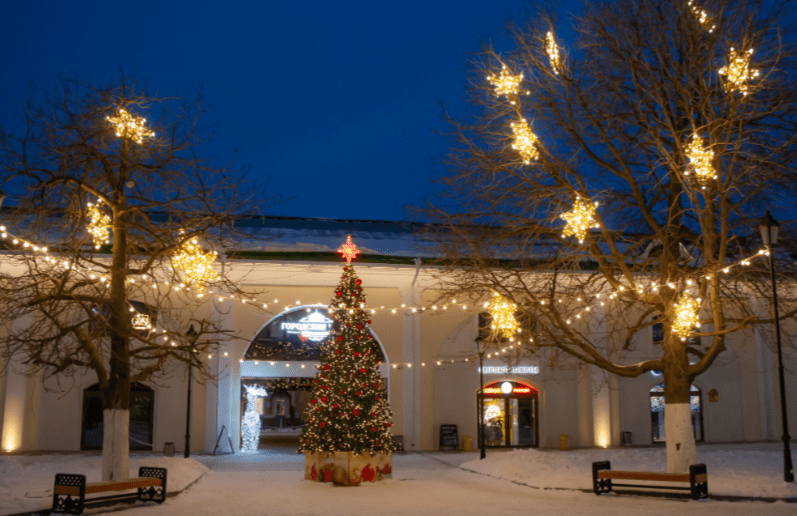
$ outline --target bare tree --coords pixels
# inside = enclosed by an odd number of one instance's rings
[[[767,260],[754,260],[761,247],[756,225],[767,206],[787,210],[795,196],[797,144],[794,35],[780,29],[791,2],[767,3],[743,0],[705,0],[699,4],[685,0],[585,1],[581,12],[572,18],[575,40],[559,41],[555,12],[542,4],[522,22],[510,22],[511,50],[498,53],[489,41],[471,57],[468,88],[474,115],[459,120],[449,116],[453,144],[447,159],[446,194],[423,214],[444,223],[445,230],[435,236],[447,258],[443,273],[453,278],[451,295],[483,300],[484,292],[498,292],[534,323],[533,346],[549,348],[552,358],[565,355],[623,377],[636,377],[652,369],[664,372],[668,471],[684,471],[697,460],[690,415],[690,385],[726,348],[726,335],[773,319],[750,304],[753,298],[768,299]],[[634,336],[656,323],[663,323],[664,337],[656,359],[634,361]],[[793,277],[794,269],[785,263],[778,271]],[[781,316],[793,317],[793,302]]]
[[[0,317],[9,331],[0,341],[4,365],[21,364],[25,374],[62,377],[87,369],[96,372],[102,399],[104,419],[103,479],[123,479],[128,477],[130,383],[157,379],[178,364],[191,362],[196,371],[207,373],[207,362],[200,359],[231,334],[209,310],[210,292],[227,296],[241,295],[216,256],[229,246],[237,216],[255,212],[274,200],[245,179],[245,174],[200,158],[197,151],[207,140],[200,122],[200,98],[186,105],[177,99],[153,97],[124,75],[119,83],[97,88],[68,79],[58,93],[41,107],[26,109],[24,130],[18,134],[0,131],[0,171],[4,189],[14,206],[4,208],[4,252],[0,285]]]

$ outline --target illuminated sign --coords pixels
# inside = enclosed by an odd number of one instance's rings
[[[483,390],[485,397],[500,397],[504,395],[523,396],[536,396],[537,392],[535,388],[527,384],[520,382],[506,382],[500,383],[496,382],[484,387]]]
[[[326,317],[318,312],[314,312],[296,322],[282,322],[280,328],[288,334],[297,334],[301,338],[316,342],[322,341],[327,338],[332,328],[333,320]]]
[[[517,366],[510,368],[507,366],[485,366],[482,368],[477,368],[485,374],[539,374],[539,366]]]

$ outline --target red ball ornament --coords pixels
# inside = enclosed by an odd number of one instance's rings
[[[375,417],[378,415],[375,413],[371,413],[372,418],[373,417]]]
[[[360,373],[364,373],[363,374],[367,372],[367,369],[365,368],[361,368],[360,371]]]
[[[319,423],[319,427],[322,428],[324,428],[326,423],[322,421],[322,422]]]
[[[367,324],[371,325],[370,324],[373,322],[371,320],[367,320]]]
[[[326,403],[327,399],[326,397],[322,397],[320,398],[322,403]]]
[[[379,388],[379,384],[377,383],[375,383],[374,386],[374,388],[378,389]]]
[[[362,323],[358,324],[357,328],[359,329],[363,329],[363,327],[364,327]]]
[[[318,401],[315,399],[311,399],[308,401],[312,404],[314,404]]]
[[[355,357],[359,357],[360,355],[360,353],[358,352],[354,352],[353,355]]]
[[[358,278],[355,282],[357,286],[358,285],[361,285],[362,281],[362,280]]]
[[[377,401],[381,398],[379,396],[375,396],[375,400]]]
[[[341,297],[342,296],[342,292],[340,291],[336,291],[336,295],[337,297]]]
[[[353,411],[353,415],[355,416],[359,416],[359,411],[358,409],[354,409]]]
[[[372,432],[376,432],[377,430],[377,428],[373,427],[371,429]]]
[[[344,394],[344,390],[340,390],[340,394],[343,395]]]
[[[354,393],[357,395],[355,396],[359,396],[362,394],[358,391]]]
[[[393,425],[391,423],[387,423],[386,425],[387,427],[391,427]]]
[[[348,267],[344,267],[343,270],[346,271],[348,270]]]
[[[323,367],[323,370],[329,370],[331,366],[329,364],[325,364]]]
[[[334,403],[333,406],[333,408],[338,408],[339,405],[336,403]]]
[[[340,349],[337,349],[336,348],[335,353],[338,354],[340,353]]]
[[[342,342],[343,341],[343,337],[341,336],[337,336],[336,339],[338,342]]]

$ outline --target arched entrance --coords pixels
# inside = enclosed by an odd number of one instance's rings
[[[283,449],[293,451],[297,448],[310,397],[311,383],[320,360],[322,346],[336,322],[328,316],[328,307],[320,305],[306,305],[287,310],[268,321],[257,333],[250,343],[241,362],[241,415],[246,412],[246,385],[259,385],[267,390],[269,396],[257,400],[255,408],[260,416],[260,449]],[[371,333],[376,344],[374,351],[383,368],[383,376],[387,377],[389,366],[382,346],[375,334]]]
[[[652,439],[654,443],[661,443],[665,442],[665,427],[664,420],[665,414],[664,391],[664,384],[663,382],[650,388],[650,400],[651,422]],[[690,409],[695,441],[700,442],[704,440],[703,431],[702,402],[702,392],[698,387],[693,384],[690,387]]]
[[[154,390],[145,385],[137,382],[130,385],[129,449],[134,450],[153,450],[154,394]],[[83,401],[81,443],[81,450],[102,450],[104,432],[103,427],[103,412],[99,384],[94,384],[83,390]]]
[[[485,385],[477,396],[477,401],[483,401],[483,406],[484,430],[484,439],[486,447],[537,447],[539,442],[538,408],[539,390],[526,381],[498,380]]]

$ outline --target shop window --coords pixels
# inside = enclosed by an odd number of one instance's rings
[[[152,450],[154,411],[154,390],[140,383],[131,384],[130,401],[129,444],[130,450]],[[84,390],[83,399],[83,411],[81,441],[81,450],[97,450],[102,449],[103,439],[103,411],[99,385],[95,384]]]
[[[665,442],[665,423],[664,382],[653,387],[650,391],[650,404],[652,428],[652,436],[653,442]],[[690,403],[692,424],[695,438],[696,441],[703,441],[702,406],[700,389],[693,385],[690,388]]]
[[[483,400],[484,428],[484,437],[485,445],[489,447],[533,447],[538,445],[537,403],[538,399],[538,390],[524,382],[504,381],[497,381],[483,387],[483,392],[477,395],[477,403]]]

